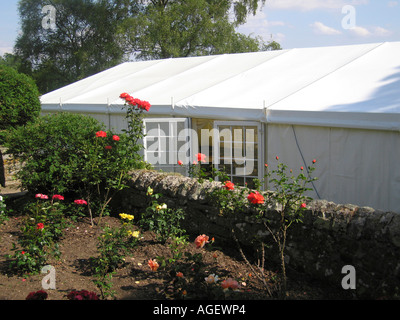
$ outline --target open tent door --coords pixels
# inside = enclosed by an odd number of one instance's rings
[[[254,179],[261,179],[262,175],[263,153],[262,155],[263,146],[262,127],[260,123],[248,121],[214,121],[214,143],[213,152],[214,164],[217,169],[225,172],[233,183],[242,186],[246,185],[251,188],[254,187]]]

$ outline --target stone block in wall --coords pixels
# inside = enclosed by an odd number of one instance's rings
[[[4,187],[14,189],[19,189],[20,183],[21,182],[16,179],[16,174],[19,170],[21,168],[21,164],[18,162],[12,159],[11,155],[6,154],[6,148],[0,146],[0,155],[2,158],[2,168],[0,168],[1,175],[5,174],[4,175]]]

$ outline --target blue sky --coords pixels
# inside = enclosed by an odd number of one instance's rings
[[[266,6],[253,17],[249,17],[246,25],[239,28],[240,32],[247,34],[260,35],[266,40],[275,39],[284,49],[304,47],[343,45],[390,41],[400,41],[400,1],[380,0],[266,0]],[[350,6],[351,11],[347,10]]]
[[[280,43],[284,49],[303,47],[342,45],[390,41],[400,41],[400,0],[271,0],[266,0],[266,5],[254,16],[249,17],[247,23],[237,30],[243,33],[261,36],[266,41],[273,39]],[[19,30],[19,18],[17,10],[18,0],[0,0],[0,56],[6,52],[11,52]],[[351,6],[352,12],[342,11],[345,6]]]

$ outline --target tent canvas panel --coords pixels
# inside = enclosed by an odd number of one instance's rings
[[[396,163],[395,158],[399,159],[400,153],[400,136],[399,132],[341,128],[314,127],[270,124],[268,128],[268,156],[267,160],[271,167],[276,163],[275,155],[279,155],[281,161],[298,173],[300,166],[310,165],[313,158],[318,160],[314,174],[318,179],[314,184],[318,194],[314,191],[309,194],[318,200],[318,197],[342,204],[355,204],[363,206],[370,206],[376,209],[400,211],[400,167]]]

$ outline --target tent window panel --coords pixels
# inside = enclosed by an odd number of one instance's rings
[[[165,146],[167,139],[166,137],[147,137],[145,147],[147,152],[162,151],[163,151],[163,146]]]
[[[150,118],[148,119],[144,119],[145,138],[144,136],[144,160],[153,165],[156,170],[161,170],[167,172],[182,172],[182,174],[187,174],[187,167],[178,165],[179,160],[188,165],[190,156],[190,146],[186,145],[191,143],[188,135],[189,131],[189,119],[185,118]]]
[[[158,123],[154,122],[146,122],[146,134],[149,136],[158,136],[159,131],[158,128]]]

